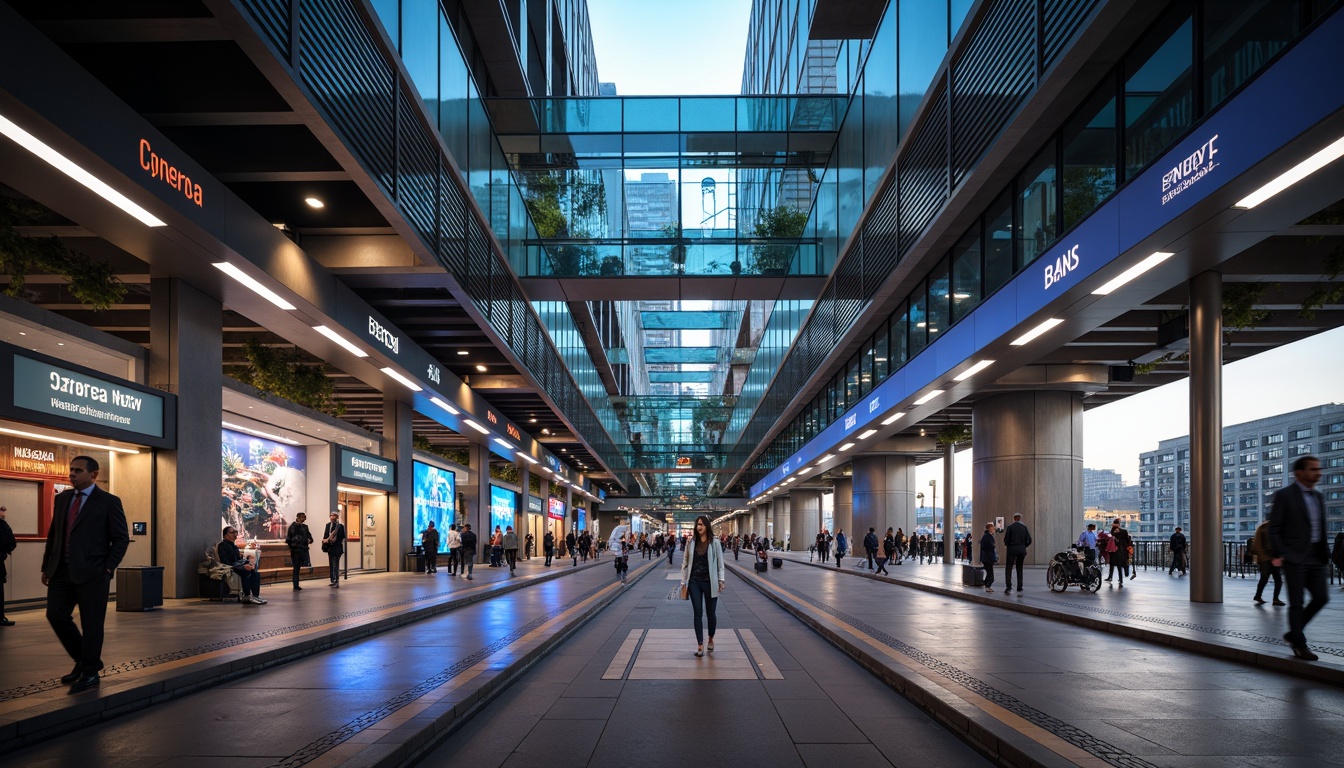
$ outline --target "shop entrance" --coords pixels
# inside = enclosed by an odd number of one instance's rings
[[[341,490],[338,494],[338,508],[347,532],[347,560],[344,566],[349,571],[367,571],[388,570],[387,494],[369,491],[361,492]]]

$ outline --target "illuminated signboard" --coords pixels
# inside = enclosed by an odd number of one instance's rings
[[[390,490],[395,490],[396,461],[376,456],[341,446],[339,451],[338,477],[341,482]]]
[[[490,488],[491,531],[497,527],[501,530],[514,525],[518,505],[517,500],[517,494],[512,491],[492,484]]]
[[[413,497],[414,537],[417,542],[420,533],[427,529],[428,523],[432,520],[440,531],[441,538],[446,535],[447,528],[455,521],[455,474],[451,471],[417,461],[413,463]]]
[[[563,520],[565,519],[566,506],[564,501],[554,498],[548,498],[548,516],[550,519]]]

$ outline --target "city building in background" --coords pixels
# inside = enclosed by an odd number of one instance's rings
[[[1294,481],[1291,467],[1296,458],[1310,454],[1320,458],[1323,472],[1318,488],[1325,496],[1328,532],[1344,531],[1344,404],[1327,404],[1224,427],[1222,450],[1222,527],[1224,540],[1239,541],[1251,538],[1257,526],[1267,518],[1274,492]],[[1136,538],[1167,539],[1177,525],[1190,529],[1190,439],[1186,436],[1161,441],[1156,450],[1140,453],[1140,523]]]

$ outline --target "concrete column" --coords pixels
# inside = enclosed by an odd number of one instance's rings
[[[955,444],[950,443],[944,446],[943,475],[943,518],[942,522],[943,538],[943,559],[946,564],[954,561],[953,551],[955,532],[954,522],[955,518]]]
[[[490,524],[490,489],[489,464],[491,452],[487,445],[472,443],[469,447],[471,455],[471,469],[475,480],[474,493],[466,496],[468,505],[466,519],[478,537],[476,563],[488,562],[489,539],[494,530]]]
[[[799,489],[791,492],[790,513],[790,526],[792,534],[792,551],[807,551],[808,547],[814,544],[821,526],[821,490]]]
[[[1027,564],[1047,564],[1054,554],[1072,545],[1082,524],[1083,408],[1081,392],[1041,390],[1005,393],[978,400],[973,406],[973,490],[975,501],[971,534],[977,539],[986,522],[1001,518],[1010,523],[1014,514],[1020,512],[1034,539],[1026,558]]]
[[[520,547],[524,551],[526,547],[525,538],[529,530],[527,526],[528,516],[528,507],[530,492],[530,462],[520,460],[518,464],[520,483],[519,505],[515,515],[514,528],[519,535]],[[534,550],[539,551],[540,542],[534,542]]]
[[[914,490],[915,482],[915,462],[912,457],[897,455],[861,455],[854,457],[852,479],[852,522],[854,531],[850,539],[857,542],[862,552],[862,542],[871,526],[881,540],[887,527],[902,528],[907,535],[914,530],[916,522]]]
[[[770,534],[771,539],[783,542],[788,540],[788,534],[790,522],[789,515],[789,498],[785,496],[777,496],[771,500],[773,523],[773,528]]]
[[[853,534],[852,501],[853,484],[851,477],[839,477],[834,480],[834,509],[833,513],[835,530],[833,534],[843,531],[848,539],[852,542]]]
[[[1190,280],[1190,433],[1191,441],[1190,464],[1191,477],[1190,490],[1191,518],[1189,535],[1193,568],[1190,575],[1190,595],[1193,602],[1223,603],[1223,557],[1221,519],[1221,471],[1222,415],[1221,411],[1222,327],[1221,275],[1215,272],[1203,272]]]
[[[222,302],[178,278],[151,278],[149,386],[177,393],[177,449],[157,451],[153,479],[157,504],[154,539],[158,564],[164,566],[164,597],[177,598],[195,597],[197,590],[196,568],[206,549],[221,540],[219,469],[222,408]]]
[[[401,571],[405,566],[405,558],[400,556],[400,552],[412,550],[417,542],[414,523],[413,482],[413,442],[412,437],[413,409],[409,404],[396,400],[384,400],[382,456],[397,461],[396,491],[388,495],[388,531],[389,571]]]

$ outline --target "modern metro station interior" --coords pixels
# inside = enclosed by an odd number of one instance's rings
[[[1253,541],[1284,489],[1304,487],[1295,460],[1317,460],[1315,544],[1344,537],[1344,397],[1265,425],[1224,410],[1224,370],[1344,327],[1344,15],[1337,0],[735,0],[747,20],[737,93],[625,94],[595,41],[593,0],[0,0],[0,506],[15,543],[0,578],[0,765],[48,766],[744,765],[1318,766],[1344,763],[1344,614],[1333,604],[1311,617],[1304,644],[1284,641],[1302,589],[1265,593],[1269,559]],[[70,689],[68,658],[47,620],[46,550],[60,535],[76,456],[99,462],[98,488],[121,498],[131,542],[113,574],[97,687]],[[1188,419],[1146,414],[1173,438],[1144,459],[1135,510],[1120,521],[1135,544],[1131,563],[1082,588],[1056,579],[1085,526],[1084,416],[1171,385],[1188,387]],[[702,653],[682,589],[698,559],[684,544],[702,515],[722,542],[723,579]],[[212,565],[225,526],[255,564],[265,602],[248,603]],[[890,529],[926,535],[923,545],[875,569],[863,539]],[[330,520],[345,527],[340,559],[286,541],[299,513],[317,535]],[[1018,514],[1031,533],[1022,573],[1004,570],[1005,526]],[[1272,372],[1285,384],[1325,376],[1337,349]],[[686,18],[684,28],[622,31],[660,48],[714,20]],[[447,532],[472,526],[471,570],[448,560]],[[496,563],[491,534],[512,527],[518,564]],[[1330,594],[1344,586],[1344,568],[1322,563]],[[982,534],[1001,552],[987,583]],[[1190,546],[1173,568],[1172,535],[1183,530]],[[438,552],[424,549],[430,524],[445,535]]]

